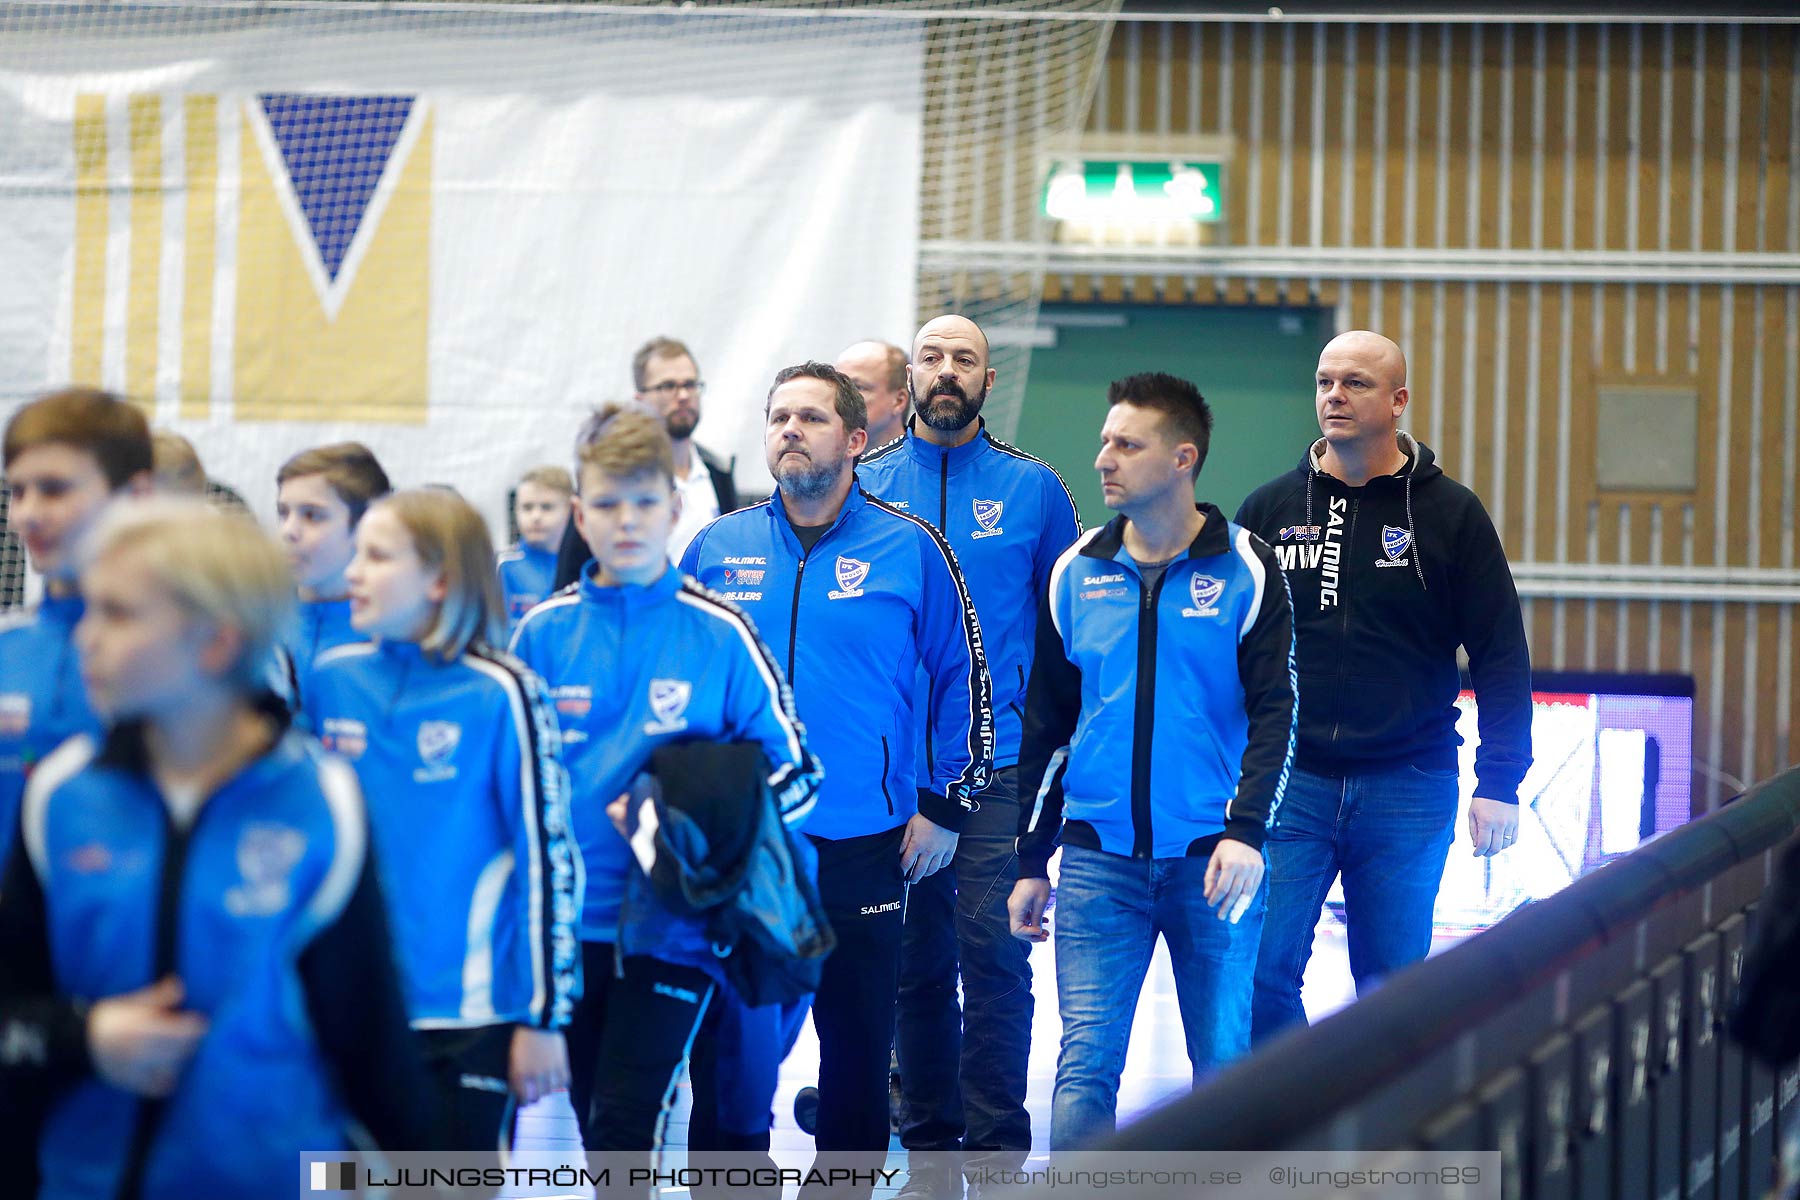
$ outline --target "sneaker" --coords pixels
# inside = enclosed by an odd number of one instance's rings
[[[797,1091],[794,1102],[794,1117],[799,1128],[808,1135],[816,1135],[820,1103],[818,1087],[808,1086]]]

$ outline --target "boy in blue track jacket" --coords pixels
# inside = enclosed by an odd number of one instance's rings
[[[439,1149],[434,1099],[407,1029],[361,796],[351,769],[287,726],[287,711],[259,689],[262,663],[293,597],[280,550],[248,519],[221,514],[201,502],[162,500],[120,509],[101,530],[81,583],[90,603],[77,635],[94,705],[115,724],[104,738],[78,734],[42,763],[27,787],[19,837],[0,888],[0,1105],[9,1132],[37,1131],[23,1171],[41,1170],[41,1192],[13,1174],[8,1189],[63,1200],[278,1195],[293,1189],[301,1151],[347,1150],[356,1124],[388,1151]]]
[[[586,988],[569,1027],[573,1100],[588,1150],[649,1151],[659,1137],[677,1078],[717,980],[718,965],[699,920],[676,918],[655,904],[634,854],[609,814],[660,745],[689,741],[750,742],[761,745],[771,770],[770,784],[785,822],[800,822],[812,808],[820,774],[776,663],[743,612],[674,570],[665,554],[678,509],[670,442],[654,417],[635,407],[614,406],[594,415],[578,441],[579,530],[595,560],[577,583],[529,612],[514,634],[513,652],[546,679],[560,723],[573,790],[573,820],[588,874],[581,924]],[[780,1060],[780,1046],[742,1047],[743,1054]]]
[[[527,473],[518,484],[514,499],[514,518],[519,530],[519,542],[497,554],[496,564],[510,631],[526,613],[553,593],[559,548],[570,521],[574,484],[566,468],[543,465]]]
[[[442,488],[397,492],[374,504],[358,525],[358,551],[347,572],[355,628],[376,641],[340,647],[320,657],[313,672],[306,715],[329,747],[354,763],[368,801],[412,1025],[420,1034],[461,1149],[480,1150],[512,1144],[512,1108],[568,1086],[567,1056],[559,1031],[569,1020],[580,985],[576,924],[581,896],[581,864],[570,833],[567,788],[555,722],[541,681],[511,655],[491,648],[505,626],[484,520],[463,498]]]
[[[355,551],[355,529],[369,505],[390,490],[389,478],[371,451],[360,443],[344,442],[310,448],[288,459],[277,472],[278,533],[297,584],[299,601],[294,618],[280,638],[276,675],[287,674],[277,689],[296,712],[305,706],[308,683],[316,658],[337,646],[361,642],[367,639],[353,628],[345,574]]]
[[[906,1116],[900,1135],[907,1149],[1005,1151],[1009,1166],[1021,1163],[1032,1142],[1025,1102],[1033,1007],[1029,946],[1010,936],[1006,902],[1018,875],[1015,847],[1019,818],[1016,765],[1040,599],[1059,554],[1080,534],[1079,514],[1063,481],[1051,466],[991,437],[979,413],[995,377],[983,331],[965,317],[949,315],[928,322],[916,336],[908,375],[915,415],[902,439],[864,456],[857,469],[864,490],[933,524],[954,547],[979,618],[992,681],[996,744],[994,780],[964,823],[952,866],[912,889],[905,928],[896,1038]],[[928,741],[920,737],[921,770],[928,769]],[[938,1190],[955,1192],[956,1181],[939,1178]],[[964,1003],[958,1008],[959,969]]]
[[[949,864],[964,818],[991,777],[993,738],[990,683],[974,608],[950,547],[932,526],[863,493],[852,468],[866,441],[864,402],[851,381],[828,365],[810,362],[778,373],[766,407],[766,452],[779,491],[770,501],[714,520],[689,545],[683,568],[741,605],[756,619],[779,659],[829,772],[807,831],[819,849],[820,896],[838,938],[812,1009],[820,1044],[820,1112],[815,1141],[820,1151],[883,1151],[888,1141],[887,1083],[906,887]],[[929,774],[914,773],[918,725],[932,720]],[[915,691],[922,669],[926,682],[926,711],[915,710]]]
[[[0,863],[9,848],[27,775],[62,741],[78,733],[98,733],[101,726],[82,685],[72,634],[85,609],[76,581],[78,543],[116,496],[150,492],[153,447],[142,412],[118,397],[86,389],[71,389],[44,396],[24,406],[9,420],[4,436],[5,486],[9,489],[8,526],[22,539],[32,567],[44,575],[45,595],[38,608],[0,618]]]
[[[1210,443],[1211,414],[1194,385],[1167,375],[1146,373],[1113,383],[1097,466],[1114,520],[1089,532],[1060,557],[1047,592],[1028,695],[1020,775],[1022,794],[1037,798],[1021,822],[1019,881],[1008,904],[1016,936],[1042,942],[1050,890],[1046,866],[1061,834],[1056,962],[1063,1031],[1052,1110],[1052,1149],[1072,1149],[1111,1132],[1136,999],[1159,935],[1167,940],[1195,1079],[1248,1047],[1252,978],[1262,917],[1265,831],[1280,805],[1292,754],[1294,711],[1292,616],[1284,580],[1269,547],[1208,504],[1194,505],[1193,485]]]

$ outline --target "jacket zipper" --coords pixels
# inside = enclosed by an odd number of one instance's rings
[[[1340,590],[1342,594],[1340,637],[1340,645],[1348,640],[1348,613],[1351,591],[1349,585],[1350,566],[1357,517],[1360,505],[1359,497],[1351,497],[1349,522],[1340,560]],[[1340,657],[1339,666],[1336,713],[1331,739],[1332,744],[1337,742],[1341,726],[1341,715],[1347,681],[1347,671],[1344,657]]]
[[[162,811],[165,839],[165,850],[158,886],[152,983],[176,972],[178,965],[178,943],[181,902],[188,853],[198,824],[211,800],[201,803],[185,831],[178,828],[158,787],[151,785]],[[147,1162],[166,1114],[168,1100],[140,1099],[138,1104],[118,1196],[135,1197],[141,1194]]]
[[[940,453],[940,515],[938,529],[946,541],[950,541],[947,525],[948,451],[943,449]],[[935,764],[935,715],[932,711],[932,692],[927,688],[925,700],[926,710],[924,717],[926,744],[926,765]]]
[[[882,790],[887,807],[888,815],[894,815],[894,805],[888,785],[888,778],[890,763],[890,753],[888,740],[884,735],[881,739],[883,754],[883,767],[881,775]]]
[[[793,589],[790,622],[790,633],[787,666],[787,680],[790,691],[795,685],[795,647],[797,639],[798,618],[804,570],[810,554],[809,549],[799,560]]]
[[[1150,799],[1151,767],[1151,733],[1153,725],[1156,664],[1157,612],[1161,589],[1174,563],[1169,563],[1158,577],[1153,587],[1144,587],[1140,573],[1142,604],[1139,614],[1137,679],[1132,760],[1131,808],[1134,837],[1133,858],[1148,859],[1153,857]]]
[[[1027,687],[1027,680],[1022,665],[1016,665],[1016,669],[1019,679],[1019,695],[1022,701],[1025,695]],[[1024,715],[1020,701],[1013,701],[1008,705],[1019,718],[1023,726]]]

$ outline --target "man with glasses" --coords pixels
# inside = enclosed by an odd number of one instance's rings
[[[721,459],[692,440],[699,420],[705,384],[688,345],[677,339],[657,335],[640,346],[631,360],[636,399],[662,418],[674,450],[675,486],[679,499],[678,518],[666,545],[671,562],[679,562],[690,540],[712,519],[741,507],[733,479],[734,460]],[[590,556],[571,521],[558,554],[554,588],[559,589],[575,581]]]
[[[693,536],[712,520],[739,507],[732,476],[732,463],[718,458],[691,439],[700,418],[704,382],[689,348],[679,340],[661,336],[650,339],[635,352],[632,364],[637,399],[662,417],[674,450],[675,484],[682,504],[668,543],[670,559],[678,562]]]

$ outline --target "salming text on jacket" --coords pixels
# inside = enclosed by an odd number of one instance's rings
[[[461,1028],[509,1022],[555,1029],[565,1024],[579,991],[577,938],[582,866],[571,835],[567,781],[560,760],[558,731],[540,680],[510,655],[478,646],[445,663],[410,643],[385,641],[341,647],[322,656],[314,670],[306,717],[327,747],[355,764],[367,802],[412,1022],[417,1029]]]
[[[506,607],[508,622],[513,627],[533,607],[545,600],[555,591],[554,582],[558,557],[556,551],[540,549],[522,542],[497,554],[497,571]]]
[[[579,931],[583,941],[613,942],[617,937],[627,872],[638,869],[604,808],[626,790],[660,744],[688,741],[754,742],[761,745],[773,768],[769,783],[787,822],[801,821],[812,807],[820,775],[776,663],[744,613],[670,568],[649,586],[600,586],[591,565],[579,582],[528,613],[514,634],[513,651],[546,680],[562,732],[565,760],[572,782],[572,820],[586,866],[587,884]],[[690,961],[682,949],[706,946],[695,925],[691,942],[657,955],[672,961]]]
[[[79,594],[62,597],[46,597],[37,609],[0,619],[0,863],[9,848],[26,779],[34,767],[66,739],[78,733],[98,733],[102,724],[89,705],[81,679],[73,632],[85,609]]]
[[[86,734],[71,740],[41,765],[26,790],[19,840],[0,893],[0,1096],[36,1102],[10,1120],[45,1114],[38,1145],[43,1197],[95,1199],[273,1195],[292,1188],[300,1151],[348,1148],[353,1119],[387,1149],[434,1149],[432,1098],[405,1018],[359,790],[351,769],[293,731],[206,799],[187,824],[149,777],[138,727],[115,729],[102,746]],[[97,1077],[86,1048],[87,1005],[144,987],[171,973],[184,985],[182,1008],[206,1017],[208,1029],[167,1100],[150,1102]]]
[[[1208,503],[1199,505],[1206,521],[1193,543],[1149,589],[1124,543],[1125,516],[1089,532],[1059,558],[1047,592],[1029,690],[1019,778],[1020,796],[1038,799],[1021,807],[1020,876],[1043,878],[1059,832],[1069,843],[1142,859],[1209,854],[1221,835],[1259,850],[1282,799],[1294,743],[1293,635],[1288,595],[1270,548]]]
[[[1056,560],[1080,533],[1079,514],[1063,480],[1050,465],[990,436],[983,421],[975,439],[955,448],[939,447],[918,436],[915,415],[905,436],[865,456],[856,468],[863,487],[870,494],[933,524],[953,547],[977,613],[992,684],[996,769],[1016,765],[1040,599]],[[920,740],[921,764],[928,762],[926,744]]]
[[[1353,489],[1317,467],[1323,441],[1314,444],[1296,469],[1259,488],[1245,500],[1237,519],[1270,544],[1285,569],[1294,603],[1299,679],[1299,720],[1296,763],[1305,770],[1336,776],[1386,765],[1455,770],[1457,763],[1458,644],[1465,648],[1480,710],[1475,794],[1512,803],[1531,762],[1530,664],[1519,601],[1498,535],[1475,493],[1444,475],[1431,450],[1402,432],[1399,443],[1408,460],[1401,472]]]
[[[807,833],[832,840],[895,829],[918,811],[942,827],[957,830],[991,775],[993,732],[990,682],[974,607],[949,544],[929,524],[869,496],[854,483],[837,519],[804,554],[778,493],[765,502],[715,520],[698,534],[685,554],[682,568],[749,611],[781,662],[828,774]],[[921,665],[928,679],[934,761],[923,780],[915,772],[915,690]]]

